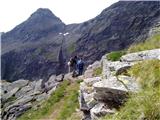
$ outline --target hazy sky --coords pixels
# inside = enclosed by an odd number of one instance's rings
[[[119,0],[0,0],[0,32],[5,32],[11,30],[11,29],[25,20],[34,12],[39,8],[48,8],[58,17],[65,23],[67,24],[74,23],[79,23],[90,19],[94,17],[100,13],[103,9],[118,1]]]

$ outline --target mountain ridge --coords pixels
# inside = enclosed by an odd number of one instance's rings
[[[67,72],[67,66],[60,67],[62,62],[66,64],[70,56],[77,55],[83,57],[86,63],[86,66],[101,58],[101,56],[108,52],[115,51],[123,49],[136,42],[140,42],[146,39],[151,28],[153,28],[160,20],[160,2],[133,2],[129,2],[120,1],[103,10],[101,14],[96,17],[85,22],[78,24],[74,24],[66,25],[60,20],[56,16],[54,20],[50,17],[51,13],[45,12],[40,15],[42,11],[42,9],[37,10],[39,14],[33,13],[30,17],[34,20],[24,21],[27,23],[25,27],[21,24],[17,27],[9,32],[2,35],[2,78],[9,80],[16,80],[20,78],[30,79],[33,80],[42,78],[47,79],[52,74],[58,74]],[[59,61],[60,50],[62,54],[63,61]],[[64,37],[58,33],[66,33],[66,32],[70,33]],[[43,18],[42,16],[47,14],[45,13],[49,14],[49,20],[48,17]],[[37,17],[42,17],[42,20],[34,19]]]

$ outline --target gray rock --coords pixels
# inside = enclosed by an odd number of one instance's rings
[[[15,95],[15,93],[20,89],[16,87],[17,88],[14,88],[9,92],[5,94],[2,94],[1,98],[2,96],[2,102],[3,102],[10,98],[14,95]]]
[[[58,82],[60,82],[64,80],[64,74],[61,74],[55,77],[57,78],[55,80]]]
[[[148,50],[139,52],[133,53],[128,54],[121,57],[121,61],[133,62],[136,61],[148,60],[155,59],[160,59],[160,49],[155,49],[153,50]]]
[[[101,79],[101,77],[94,77],[90,78],[87,78],[82,81],[88,86],[91,86],[95,83],[100,81]]]
[[[60,83],[56,81],[56,76],[54,75],[52,75],[46,83],[45,81],[45,87],[46,91],[49,91],[54,88]]]
[[[91,110],[90,115],[91,113],[91,119],[94,120],[98,120],[101,119],[99,118],[108,114],[114,114],[115,112],[115,110],[114,109],[110,109],[103,103],[98,103],[98,104],[94,106]]]
[[[44,80],[41,79],[37,81],[36,80],[35,86],[35,90],[34,88],[35,93],[37,91],[42,91],[43,90],[42,87],[42,83],[43,85],[42,81]]]
[[[88,93],[88,94],[93,92],[93,87],[92,86],[88,86],[83,82],[81,82],[80,85],[80,90],[81,90],[86,93]]]
[[[3,115],[2,119],[5,120],[16,120],[17,117],[24,113],[24,112],[32,107],[32,104],[30,103],[28,103],[24,105],[17,105],[10,107],[11,108],[7,110],[5,115]]]
[[[116,75],[118,75],[126,71],[132,66],[137,63],[135,62],[119,62],[114,66],[115,74]]]
[[[15,95],[17,98],[27,95],[27,93],[31,91],[32,92],[34,92],[34,88],[29,85],[27,86],[26,86],[20,89]]]
[[[111,76],[112,75],[111,72],[109,65],[113,62],[106,60],[108,59],[104,59],[103,62],[103,67],[102,76],[103,78],[107,78]]]
[[[57,86],[55,86],[47,92],[47,93],[50,97],[52,93],[56,90]],[[57,85],[58,85],[58,84],[57,83]]]
[[[93,106],[98,103],[97,102],[93,97],[94,97],[94,93],[90,93],[90,94],[83,92],[83,94],[84,100],[88,108],[91,109],[93,107],[95,107]]]
[[[21,104],[22,105],[32,101],[35,100],[34,96],[25,96],[23,97],[18,99],[13,105],[20,105]]]
[[[17,81],[10,83],[2,83],[2,95],[4,92],[8,93],[14,89],[15,88],[21,88],[27,85],[29,82],[28,80],[17,80]]]
[[[84,98],[83,91],[80,90],[79,93],[79,100],[80,110],[83,111],[89,111],[89,109]]]
[[[35,97],[36,101],[39,101],[46,100],[49,96],[45,93],[38,95]]]
[[[101,67],[101,61],[96,61],[91,65],[89,65],[84,73],[84,78],[89,78],[94,77],[94,69]]]
[[[72,73],[67,73],[66,75],[65,73],[64,80],[73,80]]]
[[[94,69],[87,69],[84,74],[84,78],[90,78],[94,76],[94,74],[92,73],[94,73],[93,70]]]
[[[135,78],[123,75],[119,75],[118,78],[119,81],[123,82],[123,84],[127,87],[128,91],[135,92],[136,92],[140,90],[140,87]]]
[[[128,91],[126,88],[121,82],[117,81],[117,78],[116,77],[112,77],[110,78],[109,78],[106,80],[101,81],[96,83],[92,86],[94,86],[95,93],[94,94],[94,98],[99,101],[106,102],[104,103],[115,102],[117,104],[122,104],[124,99],[126,98],[126,95]]]

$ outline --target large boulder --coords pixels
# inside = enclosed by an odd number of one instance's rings
[[[133,79],[125,77],[123,77],[123,80],[119,80],[117,77],[113,76],[113,77],[108,78],[94,84],[93,86],[95,91],[94,96],[95,99],[99,101],[107,103],[112,105],[113,104],[114,106],[118,106],[122,104],[123,104],[123,101],[124,103],[126,97],[127,97],[128,92],[135,92],[137,87],[136,81],[133,80]]]

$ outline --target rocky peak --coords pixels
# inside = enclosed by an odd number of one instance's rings
[[[34,41],[43,37],[45,37],[50,33],[59,33],[59,32],[64,30],[65,24],[57,17],[48,9],[44,8],[40,8],[32,14],[28,19],[19,25],[17,26],[12,30],[8,32],[2,36],[2,43],[3,41],[3,40],[8,41],[18,41],[16,42],[23,41],[23,42],[30,41]]]
[[[62,21],[52,13],[52,11],[46,8],[41,8],[37,9],[30,17],[29,20],[33,20],[36,19],[34,20],[40,19],[44,19],[42,20],[48,19],[52,19],[54,22],[58,23],[62,23]]]

